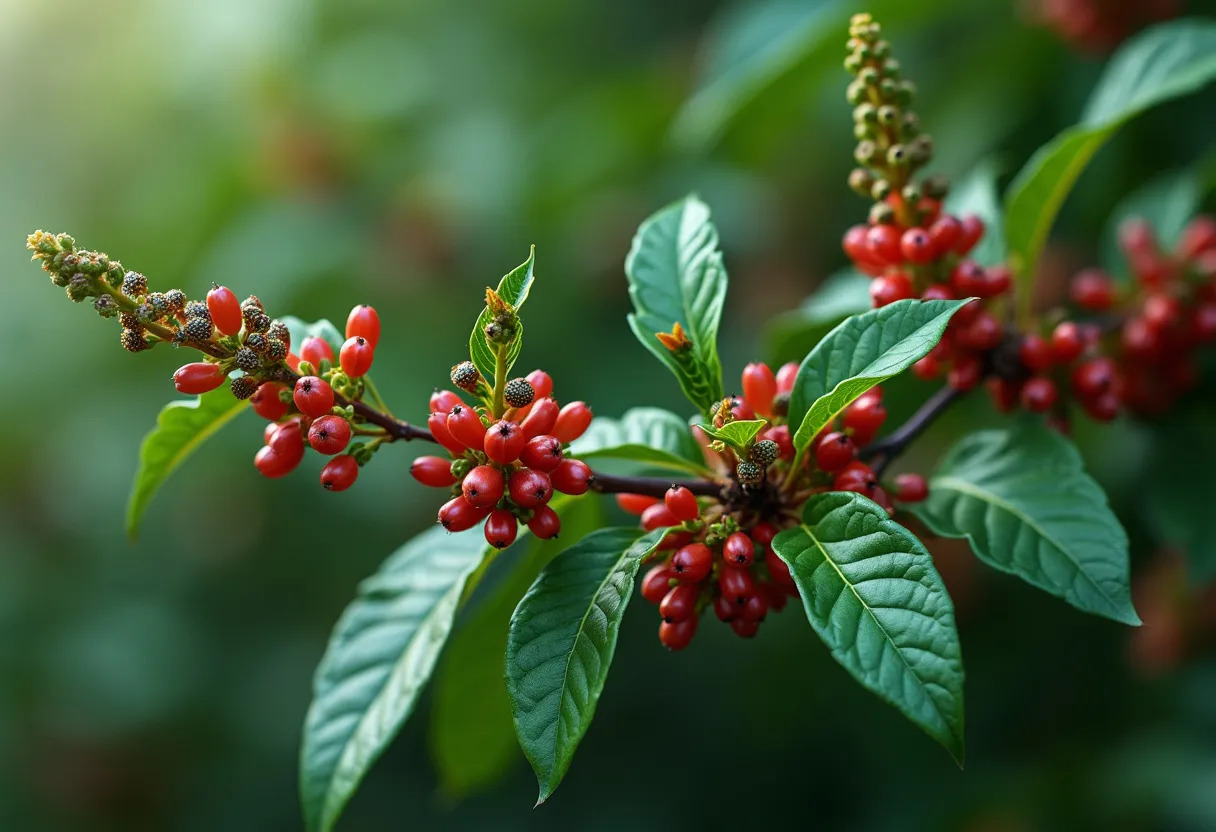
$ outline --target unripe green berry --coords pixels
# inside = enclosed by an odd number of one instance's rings
[[[845,70],[852,74],[856,74],[862,67],[862,59],[855,53],[854,53],[847,56],[844,61],[844,66]]]
[[[934,175],[925,179],[922,186],[922,189],[925,196],[931,199],[940,200],[946,197],[949,191],[949,182],[947,178],[941,175]]]
[[[877,203],[871,207],[869,214],[869,219],[872,225],[887,225],[894,224],[895,220],[895,213],[893,208],[887,203]]]
[[[760,466],[753,462],[747,461],[740,461],[736,468],[736,472],[739,482],[745,485],[752,486],[760,484],[764,478],[764,469]]]
[[[476,392],[481,377],[475,365],[470,361],[465,361],[454,366],[451,371],[450,378],[453,384],[459,388],[471,393]]]
[[[853,117],[855,122],[878,123],[878,108],[868,102],[860,105],[854,108]]]
[[[250,376],[241,376],[230,379],[230,389],[233,396],[239,400],[244,400],[250,398],[256,391],[261,384]]]
[[[858,163],[864,165],[868,165],[872,163],[877,153],[877,147],[873,141],[865,140],[858,143],[854,156]]]
[[[878,83],[880,79],[878,71],[872,67],[865,67],[858,75],[858,80],[867,87],[871,87]]]
[[[876,117],[879,124],[889,127],[895,125],[899,120],[900,112],[896,107],[889,105],[884,105],[876,110]]]
[[[885,76],[889,78],[897,78],[901,68],[897,59],[889,58],[882,62],[882,71]]]
[[[756,442],[749,451],[749,460],[754,463],[764,468],[766,468],[774,462],[778,457],[780,453],[780,449],[777,443],[772,440],[765,439]]]
[[[849,103],[853,105],[858,105],[865,101],[867,96],[867,86],[859,80],[853,82],[848,86],[846,96]]]
[[[856,168],[851,171],[848,181],[850,188],[862,196],[868,196],[875,183],[875,178],[871,172],[863,168]]]
[[[255,372],[261,367],[261,360],[257,353],[248,348],[242,348],[237,351],[235,357],[236,367],[248,373]]]
[[[876,201],[883,201],[890,195],[891,189],[891,184],[886,178],[879,178],[874,183],[870,191],[870,196]]]
[[[905,203],[909,205],[915,205],[921,201],[923,195],[921,187],[915,183],[911,183],[902,188],[901,195]]]
[[[504,400],[511,407],[516,408],[525,407],[535,399],[535,391],[530,382],[523,378],[516,378],[507,382],[504,388]]]
[[[82,274],[77,273],[71,279],[68,284],[66,291],[69,298],[74,302],[80,302],[93,295],[87,278]]]
[[[886,156],[887,164],[893,167],[899,167],[908,164],[908,147],[902,144],[896,144],[888,148]]]
[[[465,458],[461,458],[453,461],[450,469],[453,476],[458,480],[463,480],[464,476],[475,466],[473,461]]]

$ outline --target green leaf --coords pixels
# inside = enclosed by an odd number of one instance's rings
[[[716,428],[711,425],[699,425],[700,429],[712,438],[724,442],[740,452],[745,452],[760,431],[764,429],[768,423],[764,418],[754,420],[741,420],[728,423],[720,428]]]
[[[1089,99],[1081,123],[1065,130],[1037,151],[1013,181],[1006,196],[1006,237],[1012,266],[1018,278],[1018,305],[1025,315],[1030,309],[1038,260],[1057,213],[1080,174],[1098,149],[1125,123],[1148,108],[1202,88],[1216,76],[1216,23],[1186,18],[1152,27],[1126,42],[1112,58]]]
[[[869,292],[871,279],[851,269],[845,269],[830,276],[819,285],[813,294],[806,298],[798,309],[778,315],[766,326],[765,339],[769,359],[776,365],[803,357],[833,328],[850,315],[859,314],[871,308],[872,304]]]
[[[1101,262],[1109,273],[1130,278],[1130,271],[1118,244],[1118,229],[1123,222],[1133,217],[1147,219],[1152,225],[1164,249],[1172,250],[1186,224],[1199,210],[1203,194],[1200,174],[1193,168],[1184,168],[1165,173],[1151,180],[1122,199],[1111,213],[1103,232],[1101,246]]]
[[[288,327],[291,337],[292,350],[298,354],[301,344],[306,337],[319,337],[326,341],[334,351],[334,356],[338,355],[345,339],[341,331],[331,322],[327,319],[321,319],[312,323],[306,322],[294,316],[287,316],[279,319]]]
[[[972,214],[979,216],[985,222],[985,234],[969,254],[969,258],[985,266],[993,266],[1003,263],[1006,258],[1002,208],[996,182],[1000,172],[995,162],[987,160],[977,165],[969,174],[953,185],[946,200],[946,209],[957,216]]]
[[[911,532],[889,518],[885,510],[859,494],[832,492],[813,495],[804,507],[802,524],[781,533],[773,541],[774,552],[789,565],[810,623],[837,659],[862,685],[897,708],[949,751],[961,766],[964,752],[963,667],[952,602],[927,550]]]
[[[950,319],[967,301],[928,301],[904,300],[854,316],[841,323],[808,354],[800,366],[790,400],[789,423],[797,426],[793,443],[800,452],[808,446],[816,434],[853,401],[869,389],[906,369],[933,349],[940,340]]]
[[[937,535],[967,538],[979,559],[1065,600],[1079,609],[1132,625],[1139,624],[1129,593],[1128,539],[1099,486],[1085,473],[1080,455],[1070,441],[1037,421],[1029,420],[1014,429],[981,431],[967,436],[950,451],[930,480],[930,499],[914,508],[916,515]]]
[[[693,195],[656,212],[640,226],[624,265],[635,312],[629,316],[629,323],[639,341],[675,374],[687,398],[706,415],[723,398],[720,360],[717,349],[717,335],[728,282],[718,245],[718,234],[710,219],[710,208]],[[683,327],[692,347],[672,353],[656,337],[656,333],[669,333],[677,323]]]
[[[439,654],[449,634],[465,583],[489,551],[479,529],[452,536],[436,525],[406,543],[386,560],[378,572],[360,585],[358,594],[340,617],[314,680],[314,696],[305,723],[301,755],[300,783],[302,806],[307,828],[313,832],[331,831],[344,807],[373,763],[397,734],[430,677]]]
[[[505,649],[510,618],[519,600],[543,569],[561,549],[556,540],[529,539],[507,574],[449,640],[435,675],[429,745],[444,793],[457,799],[497,783],[517,759],[522,760],[513,725],[510,700],[505,687]],[[561,537],[576,541],[603,525],[602,502],[596,499],[556,498],[549,505],[562,516]]]
[[[518,310],[527,300],[533,280],[535,249],[533,245],[526,261],[503,277],[499,283],[496,292],[503,300]],[[495,354],[485,339],[484,328],[491,321],[492,315],[487,305],[480,314],[470,336],[470,357],[482,376],[492,383],[495,377],[496,363]],[[513,366],[522,348],[522,319],[517,325],[515,337],[507,347],[507,369]]]
[[[660,408],[641,407],[628,410],[619,420],[596,416],[586,432],[570,446],[570,455],[581,459],[606,458],[626,460],[696,474],[708,474],[703,452],[683,418]]]
[[[574,752],[590,724],[612,660],[621,621],[642,559],[659,545],[666,530],[656,530],[640,538],[639,529],[612,528],[596,531],[558,556],[544,570],[517,607],[511,621],[507,645],[507,681],[518,739],[539,780],[538,805],[551,795],[567,771]]]
[[[201,444],[229,422],[247,406],[247,400],[236,400],[225,385],[191,400],[171,402],[162,408],[155,427],[145,437],[140,448],[139,461],[127,506],[126,519],[126,533],[133,539],[137,536],[140,523],[153,496],[174,470]]]

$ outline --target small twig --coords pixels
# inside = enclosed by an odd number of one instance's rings
[[[658,477],[627,477],[598,473],[594,473],[589,483],[592,490],[601,493],[630,493],[662,498],[673,485],[685,486],[694,494],[701,496],[720,497],[725,485],[708,479],[689,480],[675,480]]]
[[[881,476],[889,464],[904,451],[909,444],[922,433],[955,401],[962,396],[963,392],[949,386],[945,386],[926,401],[907,421],[888,436],[866,446],[859,451],[859,457],[864,460],[876,459],[872,466],[877,476]]]
[[[349,402],[350,406],[367,422],[382,427],[393,440],[423,440],[433,442],[437,441],[429,431],[406,422],[392,417],[375,409],[363,402]]]

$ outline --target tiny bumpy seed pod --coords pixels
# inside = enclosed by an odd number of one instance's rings
[[[143,275],[134,271],[129,271],[124,274],[121,286],[122,293],[127,296],[133,298],[144,295],[147,291],[147,278]]]
[[[258,332],[254,332],[248,334],[244,340],[244,346],[249,349],[259,354],[263,354],[267,351],[268,339],[264,334]]]
[[[183,331],[186,339],[190,341],[199,343],[207,341],[211,339],[213,332],[213,326],[210,318],[198,317],[192,317],[188,319]]]
[[[213,322],[218,330],[225,335],[235,335],[239,333],[243,324],[242,308],[235,294],[226,287],[215,285],[208,293],[206,304]]]
[[[478,384],[481,378],[476,366],[469,360],[458,364],[453,367],[450,374],[450,380],[457,387],[471,393],[476,392]]]
[[[174,373],[173,379],[175,387],[179,392],[191,395],[196,395],[204,393],[219,387],[225,379],[225,375],[218,365],[206,362],[195,362],[183,366]]]
[[[530,383],[525,378],[516,378],[507,382],[504,388],[504,399],[507,405],[514,408],[522,408],[531,403],[535,397],[535,391]]]
[[[248,376],[241,376],[232,379],[230,382],[230,390],[235,399],[242,400],[248,399],[254,395],[259,385],[256,380]]]
[[[189,318],[203,318],[210,321],[211,317],[210,311],[206,303],[202,301],[189,301],[186,305],[184,311],[185,315]]]
[[[164,294],[166,305],[168,310],[175,313],[182,312],[185,306],[187,298],[184,292],[179,289],[172,289]]]
[[[770,439],[762,439],[754,444],[749,453],[749,460],[754,463],[762,467],[766,468],[774,462],[780,455],[780,448],[777,442]]]
[[[236,366],[240,369],[248,373],[256,372],[261,367],[261,360],[258,354],[254,350],[247,348],[240,348],[235,355]]]
[[[759,485],[764,479],[764,470],[761,466],[749,461],[741,461],[736,467],[736,472],[739,482],[745,485],[752,486]]]
[[[343,491],[349,488],[357,479],[359,467],[354,457],[349,455],[343,455],[330,460],[321,471],[320,482],[325,489],[331,491]]]
[[[123,328],[121,335],[121,341],[123,348],[131,352],[137,352],[148,349],[151,345],[147,340],[142,331],[132,328]]]

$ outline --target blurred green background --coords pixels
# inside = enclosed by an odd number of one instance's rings
[[[390,447],[346,494],[322,493],[315,459],[284,482],[263,481],[250,464],[262,427],[247,413],[174,476],[156,500],[138,543],[123,539],[122,513],[140,439],[173,391],[168,380],[181,358],[163,348],[133,357],[119,349],[116,326],[70,304],[26,258],[25,233],[60,229],[148,274],[154,286],[201,295],[213,280],[261,297],[270,313],[342,319],[354,302],[374,303],[386,324],[375,379],[399,415],[417,418],[464,348],[483,290],[537,247],[537,273],[522,364],[550,370],[560,399],[584,398],[605,416],[645,402],[683,410],[677,387],[628,335],[622,262],[634,229],[654,208],[695,189],[713,206],[733,280],[722,345],[729,378],[763,350],[762,325],[843,264],[838,238],[867,208],[844,185],[853,143],[843,92],[843,3],[393,2],[386,0],[2,0],[0,13],[0,255],[7,293],[0,305],[0,348],[9,358],[0,471],[0,830],[296,830],[298,735],[325,638],[360,577],[434,516],[436,497],[406,475],[415,447]],[[1216,829],[1216,660],[1212,597],[1152,542],[1140,503],[1150,460],[1178,453],[1158,429],[1121,423],[1080,437],[1130,528],[1142,631],[1087,617],[948,546],[934,549],[956,600],[968,674],[967,771],[840,671],[794,609],[772,619],[753,643],[707,624],[689,651],[669,656],[656,641],[653,609],[626,618],[614,672],[570,774],[551,803],[532,811],[534,782],[520,754],[499,784],[460,796],[442,788],[427,747],[430,696],[350,805],[343,830],[767,828],[1010,830]],[[987,158],[1011,175],[1034,148],[1075,119],[1104,59],[1075,51],[1009,0],[879,0],[899,57],[922,91],[918,111],[939,145],[938,170],[957,176]],[[1138,119],[1102,152],[1065,208],[1047,270],[1056,282],[1095,254],[1112,205],[1160,172],[1193,164],[1213,148],[1216,114],[1211,90]],[[937,427],[905,465],[926,468],[967,420],[961,413]],[[926,390],[910,382],[892,393],[907,408]],[[758,63],[775,70],[772,84],[738,70]],[[1192,473],[1213,454],[1189,452],[1179,465]],[[1193,408],[1185,418],[1202,436],[1213,423]]]

